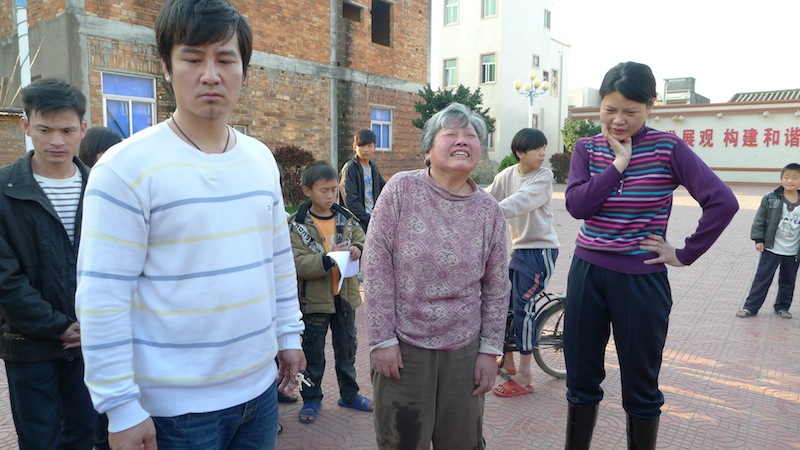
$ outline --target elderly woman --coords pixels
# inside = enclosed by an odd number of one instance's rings
[[[427,169],[399,173],[392,177],[384,189],[372,215],[362,262],[365,304],[374,390],[374,418],[378,447],[384,449],[429,449],[432,441],[435,448],[484,449],[482,433],[483,395],[491,389],[497,372],[496,357],[501,354],[509,289],[506,243],[506,226],[499,204],[468,177],[478,164],[482,147],[486,142],[487,128],[482,118],[463,105],[454,103],[430,118],[424,128],[421,143]]]

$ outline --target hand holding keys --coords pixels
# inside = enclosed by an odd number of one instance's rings
[[[303,389],[303,385],[306,385],[308,387],[312,387],[314,384],[311,380],[307,379],[303,372],[298,372],[300,373],[295,374],[295,379],[298,384],[299,388],[300,388],[301,393]],[[290,371],[290,373],[294,373],[292,372]]]

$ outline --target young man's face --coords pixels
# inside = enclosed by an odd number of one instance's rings
[[[800,171],[794,170],[784,170],[784,171],[781,177],[781,183],[785,191],[797,191],[800,186]]]
[[[538,148],[529,150],[526,153],[518,152],[519,160],[519,169],[525,173],[538,169],[544,164],[546,153],[546,145]]]
[[[35,165],[40,168],[44,175],[67,167],[72,168],[73,158],[78,152],[81,141],[87,130],[87,124],[80,119],[77,112],[71,109],[65,109],[44,115],[34,110],[30,117],[20,119],[21,127],[24,133],[31,138],[35,152],[34,157]]]
[[[177,106],[176,111],[188,122],[191,116],[200,119],[212,119],[223,118],[227,120],[228,115],[238,100],[244,80],[244,74],[242,58],[239,50],[237,33],[225,42],[209,43],[196,46],[175,45],[172,50],[172,73],[168,72],[162,60],[162,65],[167,81],[171,82],[175,96]]]
[[[329,215],[333,204],[336,200],[338,184],[337,179],[319,179],[313,183],[312,187],[303,186],[302,189],[305,195],[310,198],[312,204],[311,211],[319,215]]]
[[[358,146],[354,144],[354,148],[357,155],[359,159],[369,161],[373,155],[375,151],[375,143],[366,144]]]

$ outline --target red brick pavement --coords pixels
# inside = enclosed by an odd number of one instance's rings
[[[793,307],[798,319],[786,320],[772,314],[771,303],[774,299],[774,285],[761,314],[751,319],[735,318],[749,287],[757,256],[749,237],[750,225],[760,199],[770,188],[762,186],[734,186],[742,208],[717,243],[691,267],[669,269],[674,301],[660,382],[665,397],[658,445],[658,449],[800,449],[800,311]],[[484,432],[489,449],[563,449],[566,408],[564,380],[555,380],[534,367],[534,394],[508,399],[487,395]],[[285,430],[279,437],[278,449],[375,449],[375,439],[370,414],[339,407],[331,349],[327,348],[329,359],[323,386],[326,393],[317,422],[311,425],[300,424],[297,419],[300,403],[280,406],[280,420]],[[607,350],[605,392],[593,442],[596,449],[625,449],[625,416],[621,406],[619,371],[613,344]],[[562,245],[556,272],[548,290],[563,291],[579,222],[571,218],[564,208],[563,185],[559,185],[554,196],[557,229]],[[678,190],[667,237],[680,245],[683,238],[694,230],[700,211],[693,199],[683,190]],[[0,380],[0,449],[17,449],[8,403],[5,380]],[[372,395],[366,342],[361,332],[357,364],[358,378],[364,395]]]

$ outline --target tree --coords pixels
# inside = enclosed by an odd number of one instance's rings
[[[562,130],[562,135],[564,143],[565,152],[570,153],[573,151],[575,144],[579,138],[595,136],[601,132],[601,126],[589,120],[576,120],[570,119],[566,121]]]
[[[426,122],[435,114],[444,109],[451,103],[455,102],[463,104],[480,115],[485,121],[487,128],[487,133],[493,133],[495,129],[495,120],[490,117],[488,108],[481,108],[483,97],[479,87],[472,93],[468,87],[460,85],[455,89],[442,90],[441,87],[434,92],[428,84],[424,89],[417,92],[425,101],[415,103],[415,110],[420,113],[420,118],[413,120],[412,124],[418,128],[423,129]],[[497,163],[492,161],[488,156],[487,148],[481,151],[480,163],[471,175],[474,181],[479,184],[487,184],[491,182],[496,171]]]
[[[275,148],[273,153],[277,163],[281,172],[281,183],[283,192],[284,202],[287,206],[299,206],[306,198],[302,190],[301,183],[301,176],[303,171],[307,166],[315,161],[314,155],[310,152],[300,147],[293,145],[283,145]]]
[[[554,179],[556,183],[561,184],[565,183],[568,179],[571,159],[571,153],[567,152],[561,153],[554,153],[549,160],[550,161],[552,170],[554,175]]]
[[[495,120],[489,117],[489,108],[482,109],[482,94],[479,87],[473,93],[466,87],[460,84],[455,90],[447,89],[443,90],[440,88],[434,92],[428,84],[424,89],[420,90],[418,93],[425,101],[415,103],[415,110],[420,113],[421,117],[412,121],[412,124],[416,127],[422,129],[427,121],[435,114],[447,107],[450,103],[455,102],[462,103],[482,116],[486,123],[489,134],[495,131]]]
[[[518,164],[519,162],[512,153],[504,157],[501,161],[498,168],[498,173],[504,170],[505,168]]]

